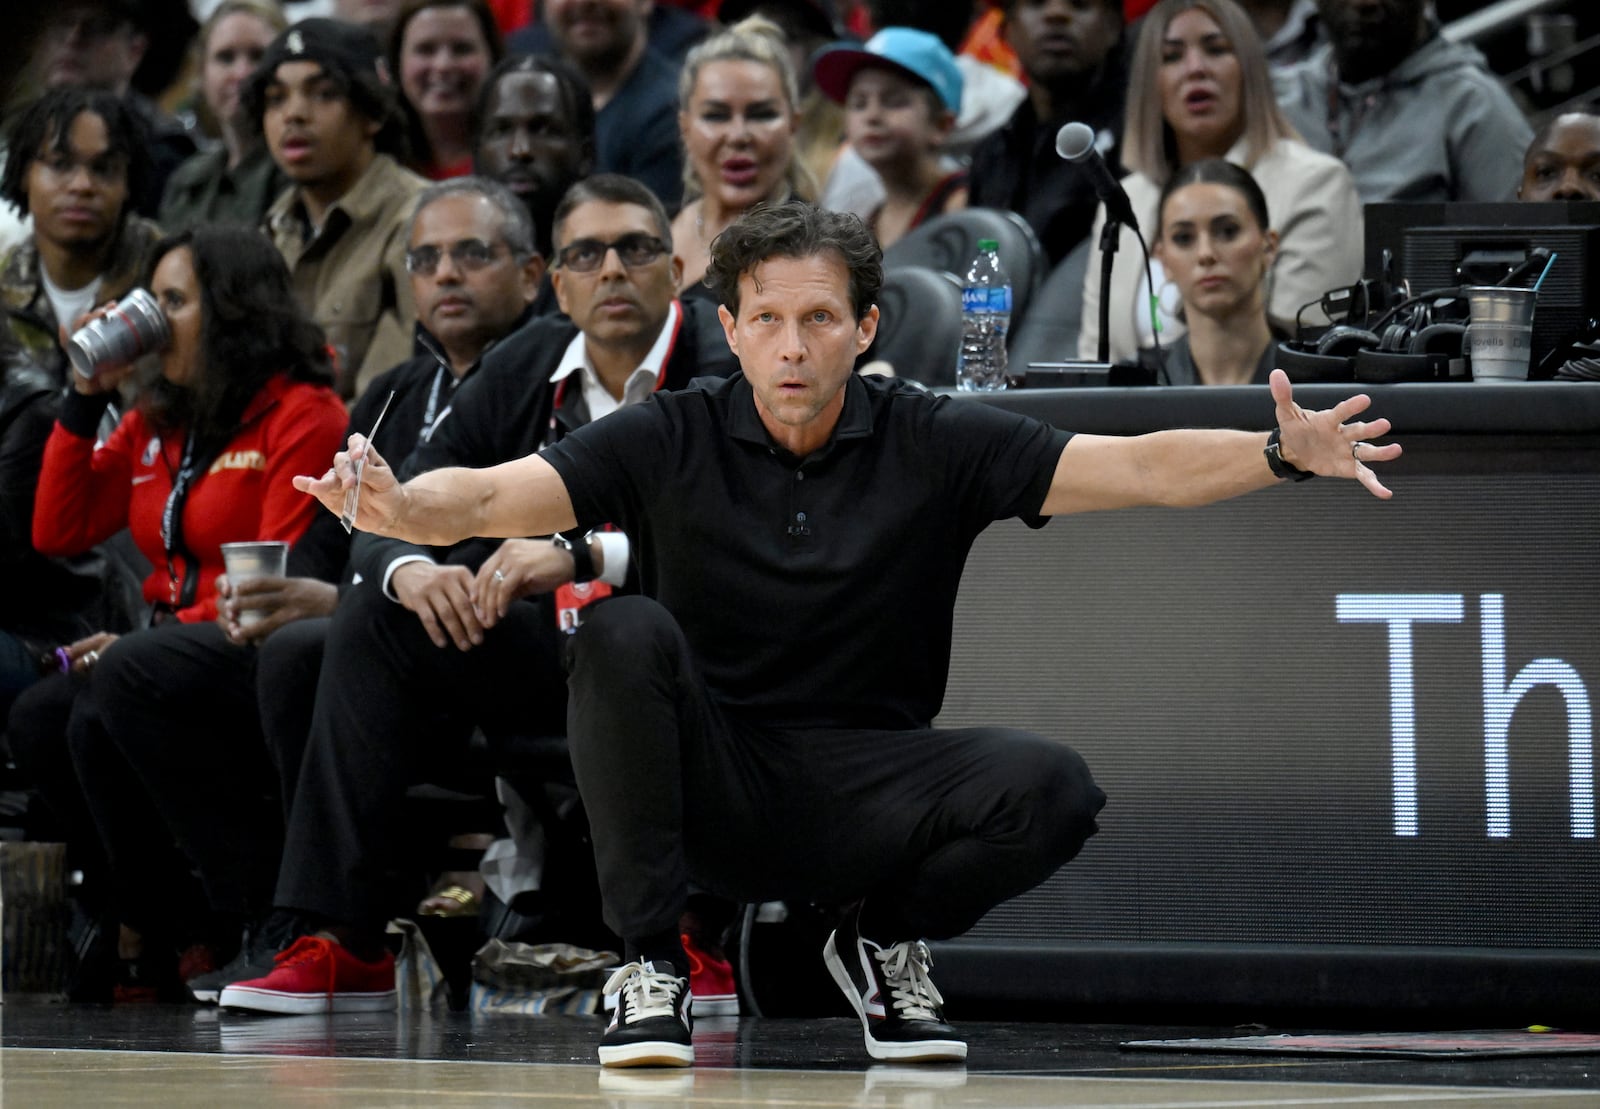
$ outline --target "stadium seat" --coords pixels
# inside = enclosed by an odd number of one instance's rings
[[[894,367],[896,375],[932,387],[953,387],[962,331],[960,285],[950,274],[923,266],[896,266],[886,270],[884,285],[879,296],[880,320],[877,338],[857,363],[862,365],[875,360],[887,361]]]
[[[935,216],[893,244],[885,253],[885,267],[924,266],[961,277],[966,272],[982,239],[996,239],[1000,259],[1013,284],[1012,329],[1020,326],[1049,265],[1036,235],[1024,219],[1013,212],[986,208],[971,208]]]
[[[1088,264],[1098,264],[1098,254],[1092,241],[1084,239],[1051,271],[1034,298],[1034,309],[1022,325],[1013,327],[1008,348],[1009,361],[1014,373],[1023,374],[1029,362],[1055,362],[1076,359],[1078,338],[1082,327],[1083,284]]]

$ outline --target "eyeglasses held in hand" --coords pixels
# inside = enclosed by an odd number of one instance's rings
[[[425,277],[434,275],[443,256],[447,252],[455,267],[462,272],[478,272],[491,264],[499,254],[500,246],[475,238],[461,240],[444,249],[429,245],[407,250],[405,261],[408,272]]]
[[[584,274],[601,268],[609,251],[615,249],[624,266],[631,269],[648,265],[671,251],[671,246],[655,236],[636,232],[627,234],[609,242],[589,238],[576,240],[560,250],[557,255],[557,266]]]

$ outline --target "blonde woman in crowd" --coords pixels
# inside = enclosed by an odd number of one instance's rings
[[[761,17],[751,17],[697,45],[686,58],[679,85],[679,125],[686,156],[684,165],[685,203],[672,224],[674,253],[684,261],[683,291],[704,290],[701,281],[708,263],[710,241],[748,209],[764,202],[814,198],[815,180],[795,153],[799,95],[784,36],[775,24]]]
[[[1163,0],[1145,18],[1132,64],[1122,158],[1132,172],[1122,181],[1145,235],[1153,234],[1161,190],[1179,169],[1207,158],[1224,158],[1248,170],[1260,185],[1281,240],[1267,289],[1267,313],[1274,327],[1292,335],[1298,310],[1330,289],[1356,281],[1362,265],[1362,213],[1354,182],[1341,161],[1307,147],[1283,116],[1274,100],[1264,48],[1253,24],[1234,0]],[[1110,358],[1127,361],[1154,341],[1153,315],[1159,322],[1161,342],[1170,343],[1184,332],[1176,316],[1179,293],[1153,258],[1151,284],[1146,284],[1141,250],[1133,233],[1123,227],[1113,274],[1110,305]],[[1099,338],[1100,260],[1092,256],[1085,277],[1079,357],[1096,358]],[[1089,241],[1097,245],[1106,215],[1102,205]],[[1306,318],[1325,322],[1319,311]]]

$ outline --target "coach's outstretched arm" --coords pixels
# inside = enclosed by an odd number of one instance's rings
[[[1042,511],[1048,515],[1146,505],[1195,506],[1225,499],[1278,483],[1263,454],[1269,438],[1265,433],[1195,429],[1164,431],[1130,437],[1075,435],[1064,449]],[[1373,495],[1386,499],[1392,495],[1367,465],[1400,457],[1400,444],[1376,446],[1367,441],[1389,433],[1389,420],[1346,422],[1370,407],[1370,396],[1358,394],[1325,411],[1305,411],[1293,402],[1291,386],[1283,370],[1273,370],[1270,382],[1280,434],[1281,458],[1293,468],[1321,475],[1358,479]]]
[[[361,492],[354,526],[360,530],[427,545],[447,546],[471,537],[506,538],[553,534],[574,528],[576,521],[566,486],[554,469],[536,454],[484,469],[445,468],[425,473],[402,485],[379,453],[359,434],[352,434],[345,450],[336,454],[333,466],[321,477],[295,476],[295,487],[314,496],[335,515],[342,514],[347,493],[356,486],[356,462],[365,459],[360,475]]]

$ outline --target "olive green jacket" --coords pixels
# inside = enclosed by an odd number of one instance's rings
[[[416,197],[428,182],[379,153],[356,183],[327,211],[322,228],[313,230],[296,187],[282,193],[267,214],[267,229],[289,265],[295,292],[301,304],[324,329],[339,361],[339,393],[347,399],[359,394],[374,377],[411,356],[415,311],[404,261],[408,227]]]
[[[288,184],[264,145],[257,143],[245,154],[237,166],[228,169],[226,149],[219,147],[199,153],[180,164],[168,179],[159,212],[160,226],[172,235],[206,221],[260,227],[269,209]]]

